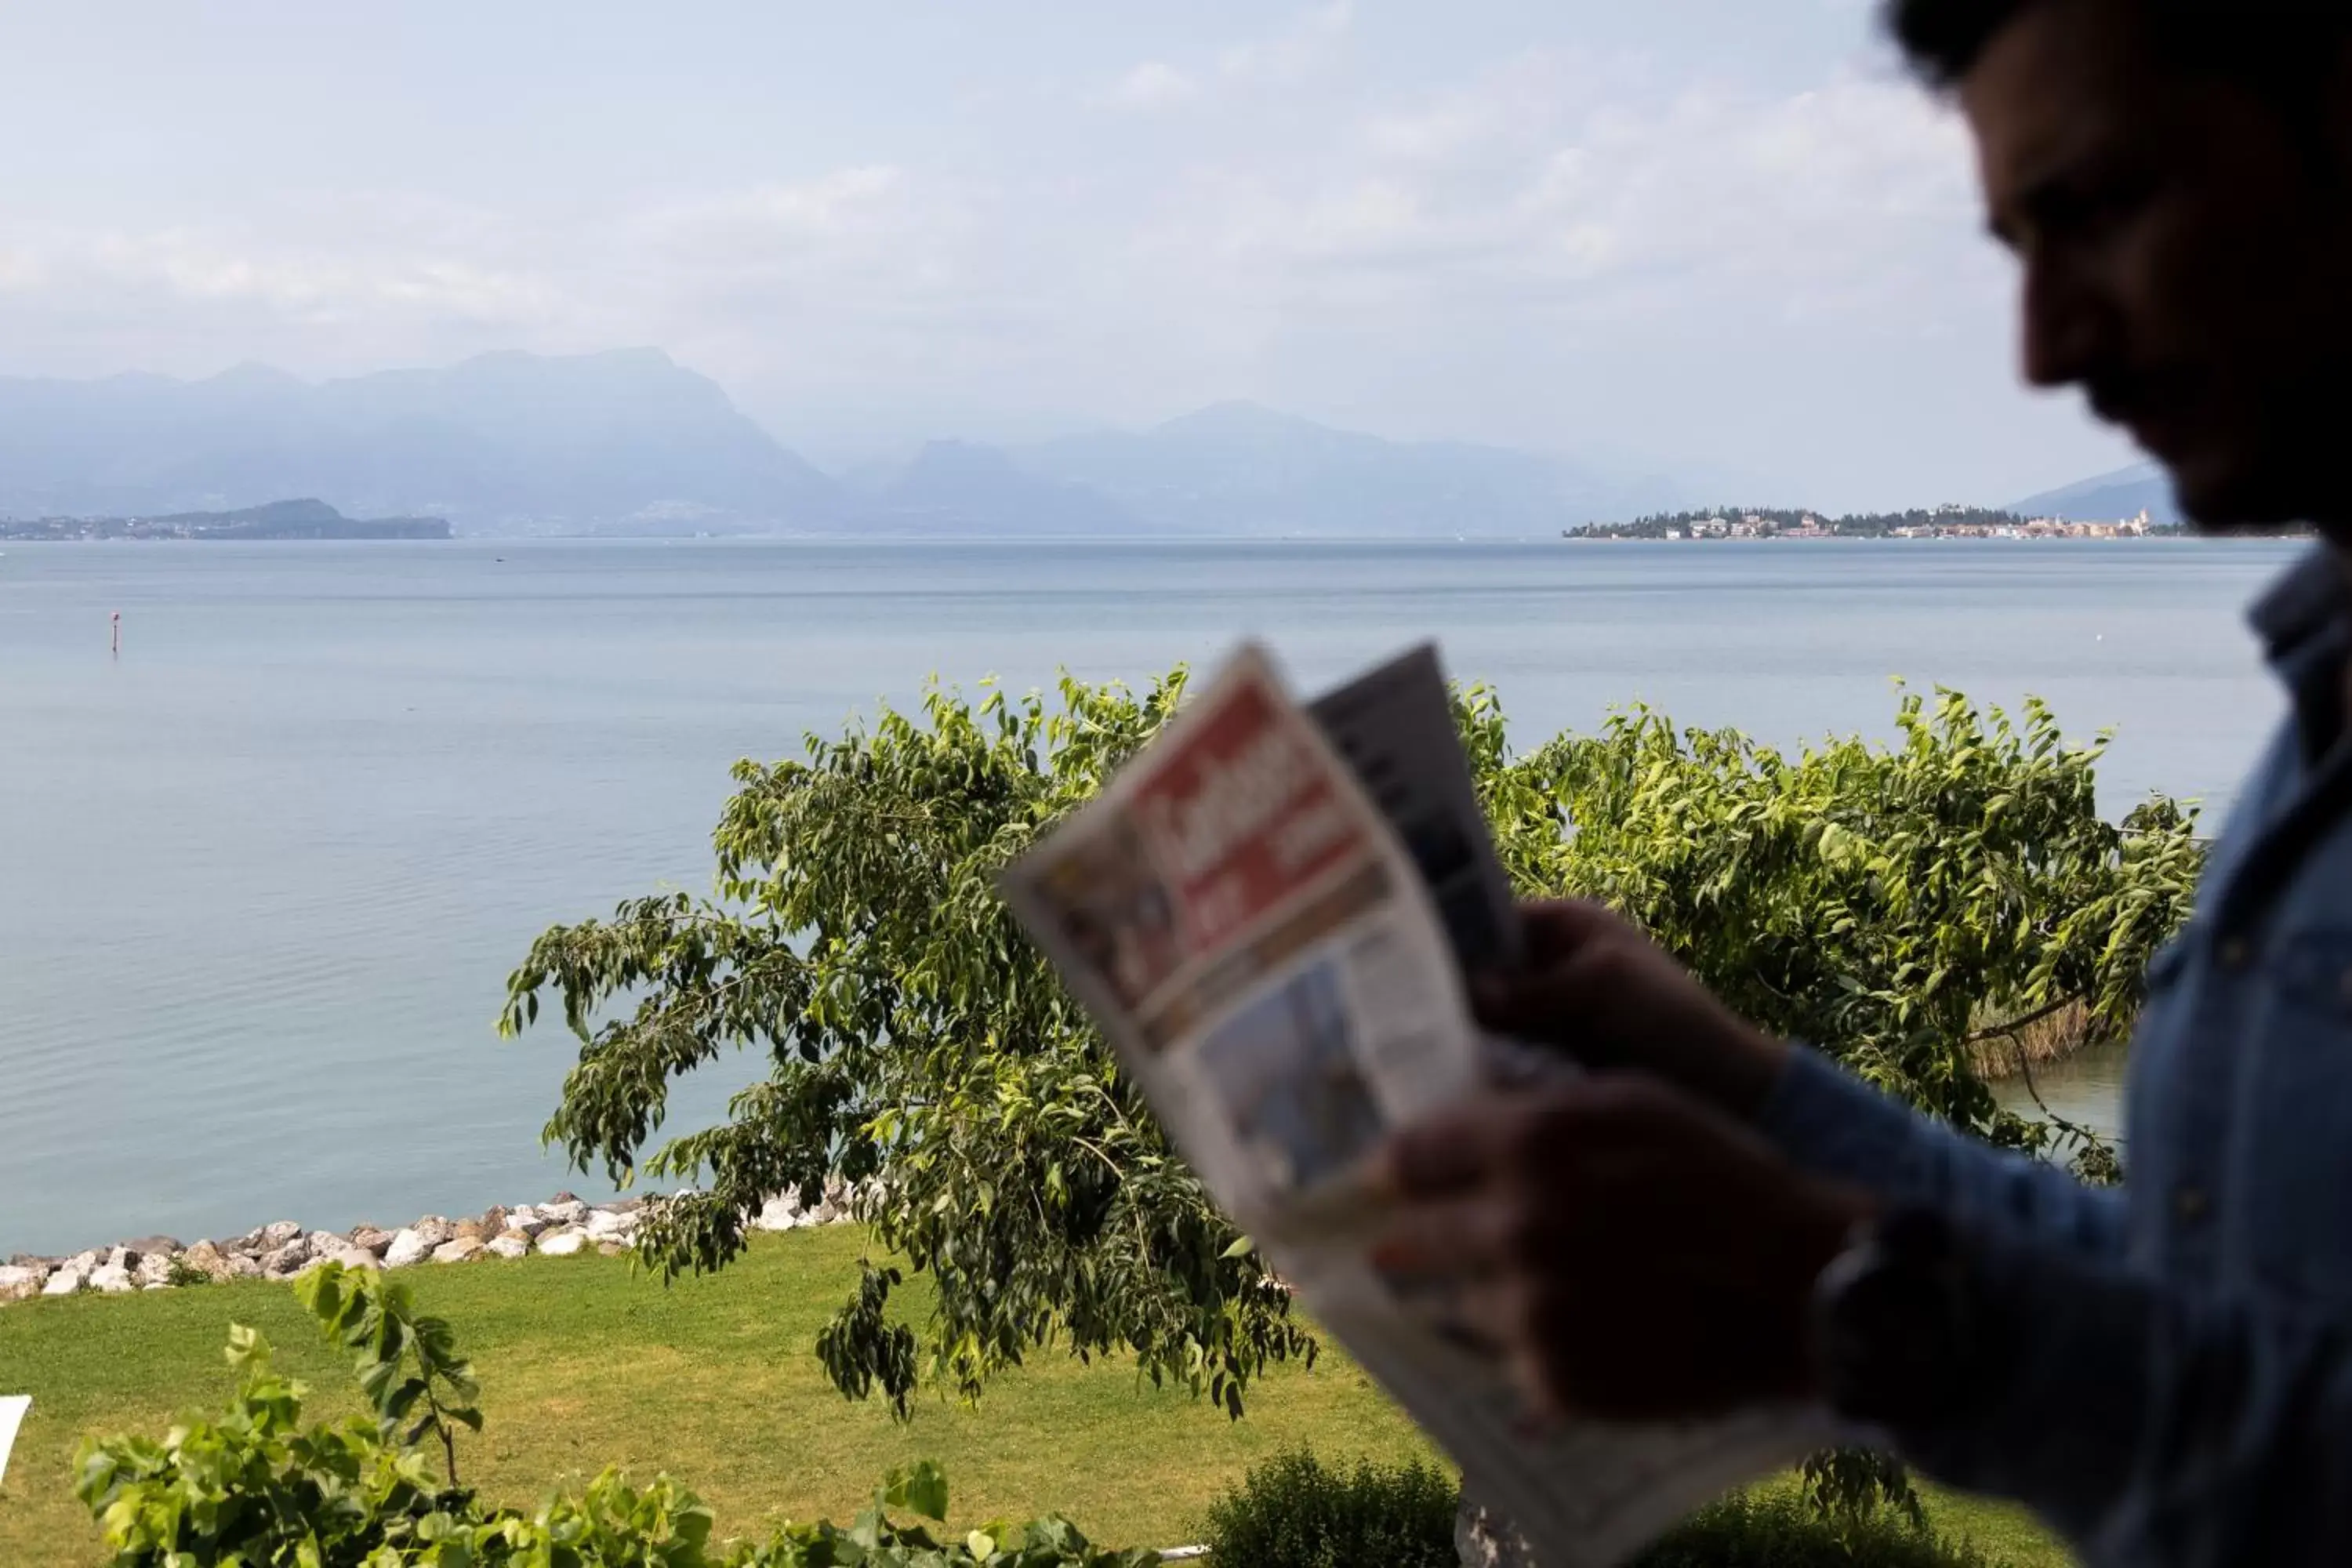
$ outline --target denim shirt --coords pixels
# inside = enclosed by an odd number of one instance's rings
[[[1938,1429],[1895,1435],[1905,1456],[1947,1483],[2023,1500],[2064,1531],[2091,1564],[2352,1564],[2352,751],[2342,719],[2352,599],[2341,563],[2323,550],[2304,562],[2255,607],[2252,618],[2294,703],[2210,858],[2193,920],[2155,960],[2131,1063],[2126,1124],[2128,1180],[2121,1191],[2085,1188],[2052,1165],[1991,1151],[1897,1106],[1809,1051],[1795,1052],[1762,1117],[1764,1129],[1800,1166],[1950,1214],[1967,1236],[1975,1302],[2004,1353],[1990,1357],[1965,1414]]]

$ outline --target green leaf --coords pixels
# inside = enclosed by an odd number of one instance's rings
[[[948,1484],[943,1471],[934,1460],[923,1459],[909,1467],[892,1471],[885,1493],[891,1506],[911,1509],[921,1517],[944,1522],[948,1508]]]

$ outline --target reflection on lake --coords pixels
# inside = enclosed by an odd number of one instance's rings
[[[2029,1080],[2021,1075],[1996,1081],[1991,1087],[2000,1105],[2028,1119],[2040,1119],[2043,1110],[2035,1102],[2035,1093],[2050,1113],[2082,1125],[2120,1143],[2123,1120],[2123,1090],[2129,1057],[2128,1044],[2120,1042],[2088,1048],[2063,1061],[2035,1067]]]

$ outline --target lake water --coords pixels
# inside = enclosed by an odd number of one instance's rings
[[[2238,612],[2293,550],[2272,543],[1755,545],[463,542],[412,545],[7,545],[0,558],[0,1250],[63,1251],[140,1233],[232,1234],[277,1216],[337,1227],[593,1189],[537,1144],[572,1054],[560,1029],[502,1044],[491,1033],[505,976],[538,931],[662,887],[707,888],[709,836],[735,758],[797,753],[800,735],[919,693],[925,678],[1140,677],[1259,633],[1311,687],[1421,637],[1441,637],[1454,672],[1493,681],[1527,741],[1645,700],[1686,722],[1738,725],[1772,741],[1891,726],[1895,675],[2005,702],[2039,692],[2074,731],[2120,731],[2104,783],[2113,810],[2152,788],[2221,802],[2280,708]],[[680,1118],[706,1117],[749,1068],[736,1061],[679,1099]],[[123,649],[109,656],[109,616],[121,611]]]

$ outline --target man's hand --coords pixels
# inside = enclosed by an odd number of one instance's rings
[[[1538,1409],[1625,1420],[1696,1416],[1809,1395],[1815,1387],[1807,1332],[1813,1281],[1873,1205],[1864,1195],[1801,1174],[1739,1123],[1654,1080],[1624,1074],[1600,1076],[1538,1095],[1494,1096],[1442,1112],[1397,1136],[1387,1152],[1386,1177],[1400,1205],[1392,1226],[1374,1251],[1374,1263],[1394,1281],[1450,1286],[1470,1329],[1499,1348]]]
[[[1785,1062],[1788,1047],[1741,1021],[1635,928],[1597,905],[1577,901],[1526,905],[1522,911],[1527,957],[1518,971],[1481,976],[1472,988],[1480,1022],[1497,1034],[1557,1047],[1594,1069],[1635,1068],[1663,1079],[1742,1120],[1751,1119],[1764,1103]]]

